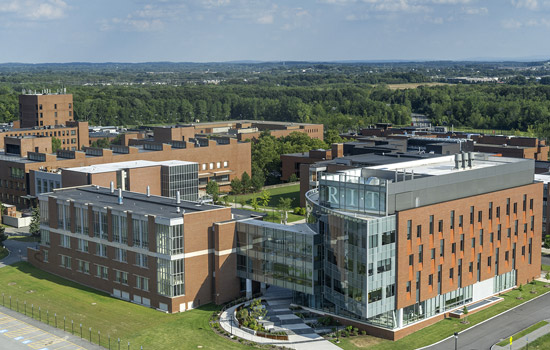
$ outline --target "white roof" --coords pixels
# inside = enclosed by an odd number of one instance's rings
[[[141,160],[137,160],[135,161],[131,161],[112,163],[99,164],[95,165],[80,167],[66,168],[63,170],[86,173],[100,173],[117,171],[125,169],[140,168],[144,167],[161,166],[171,166],[193,164],[197,164],[193,162],[175,160],[161,161],[157,162],[153,161]]]

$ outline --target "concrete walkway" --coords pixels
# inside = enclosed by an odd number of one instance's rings
[[[266,300],[269,320],[275,323],[276,329],[285,329],[289,335],[289,341],[276,340],[255,336],[240,329],[232,316],[237,306],[227,309],[220,317],[220,325],[225,331],[229,332],[238,337],[261,344],[267,344],[286,347],[298,350],[336,350],[340,348],[317,334],[313,329],[306,325],[302,319],[294,314],[289,308],[291,301],[286,290],[272,286],[262,299]]]
[[[545,335],[550,333],[550,324],[548,324],[540,328],[539,328],[525,336],[518,339],[513,339],[512,349],[520,349],[526,346],[528,342],[531,343],[538,338]],[[506,346],[502,347],[495,344],[490,350],[510,350],[509,341]],[[545,320],[550,322],[550,319]]]

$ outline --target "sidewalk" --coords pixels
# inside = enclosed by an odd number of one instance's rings
[[[538,329],[521,338],[517,339],[513,339],[513,343],[512,345],[513,349],[520,349],[526,346],[528,341],[531,342],[540,337],[550,333],[550,323]],[[511,346],[507,345],[502,347],[495,344],[490,350],[509,350]],[[550,322],[550,319],[545,320]]]

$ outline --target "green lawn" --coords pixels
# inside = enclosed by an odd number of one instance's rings
[[[9,251],[4,247],[0,247],[0,260],[1,260],[8,256],[9,255]]]
[[[549,288],[544,288],[544,284],[536,281],[535,285],[528,284],[523,286],[523,292],[519,292],[517,289],[506,293],[501,296],[504,300],[486,309],[468,316],[469,324],[462,324],[459,319],[449,318],[445,319],[435,324],[422,329],[414,333],[395,342],[384,340],[375,345],[367,347],[372,350],[409,349],[414,349],[426,346],[434,343],[450,336],[455,332],[459,332],[468,328],[500,313],[549,291]],[[341,339],[339,346],[345,349],[359,349],[363,347],[354,345],[362,343],[361,338],[366,338],[364,342],[368,343],[369,336],[358,336],[354,337]],[[537,291],[537,294],[531,294],[532,287]],[[516,299],[520,293],[524,300]]]
[[[270,207],[277,208],[280,198],[292,198],[292,208],[299,206],[300,200],[299,201],[300,185],[298,184],[290,184],[290,185],[282,187],[265,190],[271,194],[269,205]],[[239,199],[244,198],[247,202],[247,204],[250,204],[251,199],[257,196],[259,201],[260,192],[257,193],[249,194],[235,196],[231,195],[229,197],[231,202],[234,202],[236,197],[238,202]]]
[[[512,335],[512,339],[515,340],[519,339],[540,328],[548,324],[548,322],[546,321],[541,321],[529,327],[524,330]],[[509,345],[509,338],[506,339],[498,343],[497,345],[502,347],[508,345]]]
[[[21,235],[17,236],[9,236],[8,239],[17,241],[28,242],[38,242],[40,241],[40,237],[38,237],[30,235]]]
[[[541,269],[543,271],[550,272],[550,265],[548,265],[542,264]]]
[[[133,349],[139,349],[140,345],[145,349],[196,349],[200,346],[204,349],[248,349],[252,348],[226,339],[214,333],[209,325],[209,318],[218,307],[210,304],[191,311],[178,314],[167,314],[110,297],[106,294],[63,279],[40,270],[27,263],[19,263],[0,269],[0,292],[6,294],[5,305],[8,306],[8,297],[12,295],[12,309],[16,309],[16,300],[19,300],[19,311],[24,313],[24,301],[27,301],[27,316],[31,313],[30,305],[34,303],[34,317],[38,319],[38,305],[42,311],[42,321],[46,322],[46,310],[48,310],[50,325],[54,323],[54,313],[57,313],[58,328],[63,328],[63,316],[67,318],[67,330],[70,330],[71,320],[74,320],[75,332],[80,329],[78,325],[82,323],[85,335],[92,326],[92,340],[97,343],[97,330],[101,332],[101,345],[107,348],[107,335],[110,335],[112,349],[114,344],[114,339],[121,338],[121,344],[131,343]]]
[[[545,350],[550,349],[550,333],[549,333],[529,343],[528,348],[528,349],[535,350]],[[528,346],[522,348],[519,350],[526,350]]]

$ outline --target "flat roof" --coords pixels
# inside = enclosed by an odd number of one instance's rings
[[[162,161],[154,162],[156,161],[139,160],[131,161],[101,164],[79,167],[67,168],[63,169],[75,172],[88,173],[101,173],[117,171],[125,169],[129,169],[146,167],[157,166],[174,166],[181,165],[198,164],[194,162],[175,160]]]
[[[287,225],[283,225],[266,221],[256,220],[252,220],[250,221],[246,221],[247,224],[252,224],[258,226],[275,229],[280,230],[282,229],[287,232],[293,232],[302,234],[313,235],[317,235],[318,233],[311,229],[308,224],[302,223],[303,224]]]
[[[110,207],[114,210],[121,211],[131,211],[138,214],[147,215],[153,215],[168,218],[181,218],[184,213],[190,213],[226,208],[222,206],[207,204],[201,204],[197,202],[186,201],[182,200],[178,205],[176,199],[172,198],[152,195],[148,198],[146,194],[127,191],[122,191],[123,200],[123,204],[118,204],[118,191],[111,193],[109,188],[102,187],[91,185],[77,187],[57,189],[53,192],[40,194],[38,198],[54,197],[60,200],[72,200],[79,203],[90,203],[97,207]],[[182,209],[179,214],[177,211],[178,207]]]

